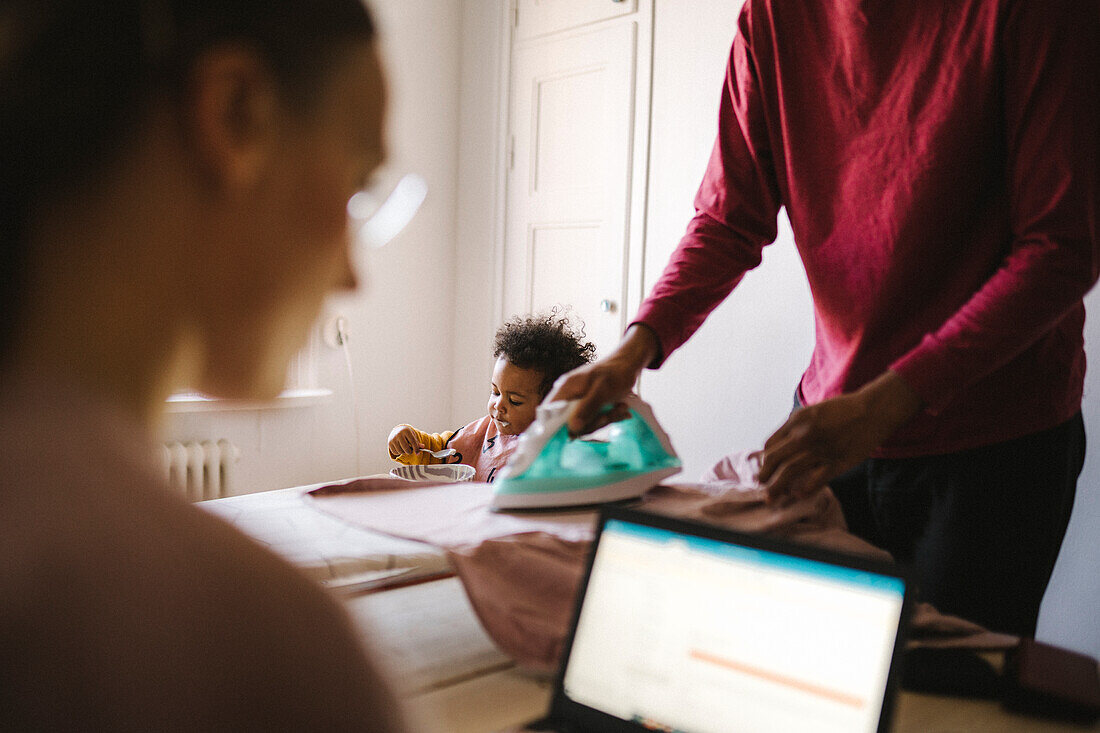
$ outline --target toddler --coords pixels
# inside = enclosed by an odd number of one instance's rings
[[[584,340],[583,325],[575,330],[567,316],[556,310],[550,314],[513,318],[500,327],[495,335],[493,355],[496,359],[491,379],[491,389],[487,415],[455,431],[428,434],[406,424],[397,425],[390,433],[388,447],[390,458],[404,464],[465,463],[475,468],[475,481],[491,482],[514,448],[518,437],[535,419],[537,407],[559,376],[592,360],[596,346]],[[437,451],[454,448],[456,454],[437,459],[426,451]]]

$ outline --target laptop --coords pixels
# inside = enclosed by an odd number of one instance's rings
[[[817,731],[888,731],[904,625],[910,606],[910,583],[900,566],[610,505],[603,509],[548,713],[525,729],[569,733],[591,731],[678,731],[701,733]]]

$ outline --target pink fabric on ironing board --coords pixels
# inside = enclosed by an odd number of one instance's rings
[[[473,547],[487,540],[508,536],[545,532],[565,541],[590,541],[597,513],[594,509],[530,513],[495,512],[491,509],[492,485],[480,483],[443,484],[386,478],[368,478],[311,491],[322,509],[354,524],[392,535],[430,543],[448,550]],[[763,492],[756,487],[754,476],[743,469],[741,474],[712,472],[710,481],[698,484],[681,484],[653,487],[638,504],[643,509],[711,523],[742,531],[780,535],[811,535],[813,543],[839,550],[889,558],[887,553],[848,533],[838,501],[826,488],[781,507],[764,505]]]
[[[367,478],[348,483],[320,488],[310,493],[320,508],[350,523],[395,536],[419,540],[448,550],[477,545],[488,539],[537,531],[544,531],[567,540],[586,541],[591,540],[596,516],[595,511],[528,514],[524,515],[493,512],[490,507],[493,488],[490,484],[467,482],[445,484],[388,478]]]
[[[989,631],[977,624],[959,617],[944,614],[928,603],[917,603],[909,622],[909,638],[906,646],[961,647],[971,649],[1004,650],[1014,646],[1019,640],[1017,636]],[[701,476],[701,481],[710,486],[717,486],[729,481],[749,485],[754,484],[760,467],[760,452],[740,452],[730,454],[722,458]],[[841,514],[840,524],[845,524]],[[888,553],[882,552],[885,557],[889,557]]]
[[[489,508],[493,488],[487,484],[427,484],[388,479],[366,479],[312,491],[317,507],[353,524],[384,533],[430,543],[444,549],[489,637],[520,664],[534,670],[551,671],[556,668],[568,629],[595,524],[596,511],[525,514],[497,513]],[[764,533],[840,551],[887,559],[890,555],[848,532],[836,497],[826,487],[783,507],[766,506],[756,483],[752,460],[744,456],[727,456],[708,473],[706,483],[654,487],[639,503],[640,509],[702,521],[745,532]],[[962,643],[985,630],[924,605],[915,617],[930,636]],[[985,638],[979,646],[1002,649],[1013,640]]]
[[[389,479],[363,479],[345,484],[326,487],[310,492],[318,507],[350,523],[395,536],[419,540],[446,549],[450,563],[462,581],[471,604],[490,637],[517,662],[530,668],[549,671],[555,668],[570,618],[587,551],[594,533],[595,510],[517,515],[491,511],[492,486],[478,483],[437,484]]]
[[[493,488],[486,484],[417,484],[391,479],[365,479],[347,484],[319,489],[312,493],[318,507],[353,524],[397,536],[424,541],[444,548],[486,630],[502,649],[524,666],[547,671],[555,668],[562,649],[594,527],[596,511],[543,514],[512,514],[492,512],[489,508]],[[761,491],[732,480],[702,485],[659,486],[650,491],[639,504],[647,510],[705,521],[744,531],[777,534],[840,550],[870,554],[885,554],[846,532],[836,499],[825,489],[783,508],[764,507]]]

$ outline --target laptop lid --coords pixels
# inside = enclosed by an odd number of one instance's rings
[[[606,507],[602,513],[555,689],[549,718],[580,730],[728,732],[733,731],[888,731],[903,624],[909,608],[909,585],[905,573],[896,565],[618,507]]]

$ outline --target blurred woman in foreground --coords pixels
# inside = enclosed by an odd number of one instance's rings
[[[393,697],[368,661],[345,614],[321,589],[244,536],[168,493],[152,458],[158,421],[172,388],[186,384],[220,397],[264,399],[279,393],[288,360],[303,341],[327,294],[356,286],[349,259],[346,204],[383,159],[384,90],[371,21],[359,0],[162,0],[5,0],[0,8],[0,277],[2,288],[0,396],[0,727],[15,729],[146,730],[402,730]]]

